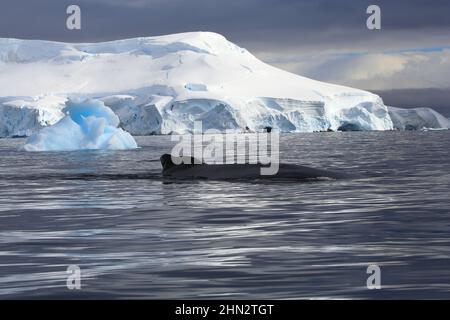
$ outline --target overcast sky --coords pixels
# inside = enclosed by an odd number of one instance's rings
[[[450,84],[450,0],[385,0],[381,1],[351,0],[158,0],[26,0],[1,0],[0,15],[0,37],[55,40],[70,42],[93,42],[141,36],[148,36],[191,31],[213,31],[223,34],[231,41],[249,50],[263,60],[286,70],[317,79],[381,92],[395,90],[386,96],[391,104],[397,104],[413,91],[419,96],[430,88],[437,89],[420,104],[439,104],[445,108],[446,100],[440,94],[448,95]],[[70,31],[66,29],[66,7],[71,4],[80,5],[82,12],[82,31]],[[379,32],[366,29],[366,9],[371,3],[381,6],[382,28]]]

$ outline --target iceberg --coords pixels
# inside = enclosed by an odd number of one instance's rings
[[[66,115],[59,121],[53,125],[44,128],[27,139],[26,143],[22,148],[27,151],[64,151],[101,149],[112,150],[121,150],[138,148],[134,139],[129,133],[118,127],[120,122],[119,118],[112,110],[99,100],[88,99],[86,100],[68,100],[63,111]]]
[[[430,108],[419,108],[405,109],[393,107],[388,107],[391,118],[393,120],[394,128],[398,130],[411,130],[434,129],[450,129],[450,120],[446,118],[442,115]]]
[[[204,129],[236,129],[258,131],[269,126],[284,132],[344,131],[353,130],[394,130],[395,112],[389,111],[380,97],[367,91],[317,81],[276,68],[261,61],[244,48],[240,48],[219,34],[210,32],[191,32],[153,37],[145,37],[98,43],[65,43],[36,40],[0,39],[0,138],[21,135],[32,135],[44,127],[53,125],[64,117],[65,101],[71,97],[81,97],[95,99],[104,103],[118,116],[123,129],[133,135],[192,133],[195,121],[202,121]]]

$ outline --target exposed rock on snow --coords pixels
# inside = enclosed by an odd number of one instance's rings
[[[390,130],[394,128],[390,113],[378,96],[365,91],[316,81],[281,70],[264,63],[245,50],[228,41],[220,35],[207,32],[194,32],[155,37],[139,38],[92,44],[71,44],[32,40],[0,39],[0,137],[32,134],[42,127],[51,125],[63,117],[64,101],[70,97],[92,98],[103,102],[117,114],[124,129],[135,135],[181,133],[193,131],[194,120],[202,120],[204,129],[248,128],[252,130],[261,130],[268,126],[287,132],[305,132],[335,130]]]

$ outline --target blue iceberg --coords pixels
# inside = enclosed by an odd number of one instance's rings
[[[118,150],[133,149],[137,148],[137,144],[133,137],[129,133],[118,127],[120,123],[118,116],[108,107],[101,101],[93,99],[85,100],[67,100],[66,106],[63,110],[66,116],[54,125],[44,128],[37,133],[28,138],[23,148],[27,151],[58,151],[91,150],[101,149],[108,150]]]

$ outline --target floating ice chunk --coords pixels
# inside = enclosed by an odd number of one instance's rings
[[[420,130],[424,128],[431,129],[450,129],[450,121],[442,115],[430,108],[421,108],[405,109],[393,107],[388,107],[390,116],[394,124],[394,128],[400,130]]]
[[[80,125],[84,123],[83,118],[92,117],[105,119],[109,125],[116,127],[119,125],[120,121],[118,117],[109,107],[105,106],[103,102],[94,99],[82,100],[77,99],[75,100],[69,100],[66,104],[66,106],[63,111],[69,114],[72,120]]]
[[[39,132],[31,136],[26,142],[23,148],[27,151],[65,151],[89,149],[98,149],[121,150],[138,148],[134,139],[129,133],[118,127],[120,120],[114,112],[102,102],[98,100],[89,99],[87,100],[69,100],[64,109],[66,116],[54,125],[44,128]]]

